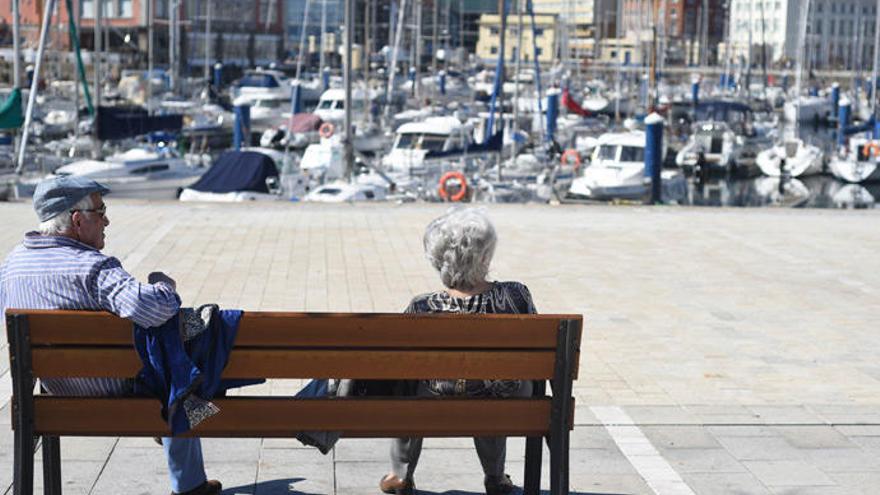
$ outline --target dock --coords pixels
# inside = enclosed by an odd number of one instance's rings
[[[490,278],[521,281],[530,288],[540,313],[582,313],[585,319],[571,455],[571,491],[578,494],[679,495],[698,494],[875,494],[880,483],[880,346],[876,325],[880,307],[880,212],[840,210],[512,204],[486,206],[499,238]],[[421,238],[425,225],[449,207],[442,204],[207,204],[121,200],[108,196],[106,253],[115,256],[139,279],[158,269],[176,278],[185,306],[213,303],[229,309],[295,311],[400,312],[414,295],[443,288],[422,252]],[[223,482],[226,494],[378,494],[379,478],[389,470],[389,440],[341,440],[334,453],[326,456],[289,439],[204,439],[207,475]],[[62,438],[62,475],[66,494],[169,493],[163,450],[148,438]],[[415,478],[419,493],[483,494],[481,470],[470,439],[427,439]],[[5,330],[0,337],[0,493],[12,493],[11,384]],[[0,253],[4,257],[38,221],[29,203],[0,203]],[[522,483],[522,439],[508,440],[508,471],[518,485]],[[293,395],[301,382],[273,380],[263,385],[274,395]],[[38,456],[36,484],[42,486]]]

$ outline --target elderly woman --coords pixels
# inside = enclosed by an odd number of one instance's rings
[[[517,282],[489,282],[487,278],[497,239],[494,227],[482,211],[475,209],[456,209],[438,218],[428,225],[423,240],[426,256],[438,273],[445,289],[415,297],[406,309],[406,313],[536,313],[531,296],[526,286]],[[432,380],[419,383],[418,393],[422,395],[470,395],[510,397],[531,395],[531,382],[510,380]],[[410,495],[414,490],[414,473],[421,450],[422,438],[402,438],[393,440],[391,451],[392,470],[380,482],[380,488],[384,493]],[[473,439],[484,473],[484,484],[487,495],[504,495],[513,491],[514,486],[509,476],[504,473],[506,450],[506,437],[482,437]]]

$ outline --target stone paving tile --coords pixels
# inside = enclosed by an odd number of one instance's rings
[[[771,487],[771,492],[775,495],[851,495],[852,492],[844,488],[836,486],[813,486],[809,487],[797,486],[792,486],[790,487],[784,486],[778,487]]]
[[[682,477],[695,493],[699,495],[767,495],[771,493],[755,476],[747,472],[745,473],[682,473]]]
[[[765,485],[769,487],[796,486],[806,487],[819,486],[831,486],[835,485],[834,481],[821,471],[806,462],[794,460],[769,460],[765,461],[744,461],[743,465]]]
[[[711,449],[693,448],[677,448],[675,449],[665,449],[661,451],[661,455],[679,474],[686,473],[738,473],[747,471],[741,463],[725,450],[720,448]]]
[[[855,472],[850,471],[844,472],[839,472],[827,471],[826,474],[840,486],[850,490],[850,493],[863,493],[866,495],[872,495],[877,493],[878,487],[880,487],[880,471],[874,469],[873,471]]]
[[[688,449],[706,449],[721,448],[721,444],[704,428],[696,426],[640,426],[641,430],[654,446],[664,451],[671,449],[683,448]]]
[[[740,461],[751,460],[771,460],[778,461],[798,459],[804,456],[798,449],[794,447],[783,438],[775,437],[719,437],[718,441],[733,457]]]
[[[772,428],[777,432],[790,444],[796,448],[809,449],[851,448],[856,446],[842,434],[833,428],[826,426],[818,425],[816,426],[777,426]]]
[[[808,462],[825,472],[846,472],[851,471],[855,472],[876,471],[880,472],[880,453],[868,451],[864,449],[856,448],[823,448],[819,449],[800,449]]]

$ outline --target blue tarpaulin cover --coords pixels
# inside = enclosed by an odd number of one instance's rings
[[[102,140],[109,140],[140,136],[156,131],[169,131],[180,130],[183,125],[183,115],[170,115],[150,116],[146,110],[140,107],[98,107],[96,124],[98,138]]]
[[[188,188],[204,192],[225,193],[239,191],[249,191],[265,193],[270,193],[265,180],[270,177],[278,177],[278,171],[273,159],[262,153],[250,151],[228,151],[223,153],[201,178]]]

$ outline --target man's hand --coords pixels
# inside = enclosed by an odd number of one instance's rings
[[[155,284],[159,282],[165,283],[172,287],[176,292],[176,282],[169,276],[162,272],[153,272],[148,275],[148,282],[151,284]]]

